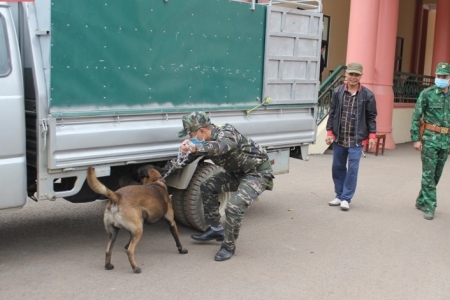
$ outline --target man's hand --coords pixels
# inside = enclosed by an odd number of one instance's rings
[[[327,136],[325,142],[326,140],[326,144],[329,145],[331,145],[333,143],[334,139],[334,137],[332,136]]]
[[[413,145],[416,150],[421,151],[422,151],[422,143],[421,141],[417,141],[416,143],[415,141]]]
[[[195,153],[197,152],[197,148],[196,148],[195,144],[194,144],[188,139],[187,139],[183,141],[180,148],[182,153],[184,154],[188,153],[189,149],[191,150],[191,153]]]
[[[370,138],[369,141],[369,146],[368,144],[369,149],[371,149],[375,147],[376,145],[376,140],[374,138]]]

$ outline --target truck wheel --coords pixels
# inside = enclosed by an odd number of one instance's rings
[[[184,204],[185,190],[181,190],[173,188],[172,187],[169,191],[169,192],[172,196],[171,195],[172,202],[172,206],[174,211],[176,222],[185,226],[191,227],[190,226],[189,222],[186,216],[184,210]]]
[[[186,190],[184,200],[184,212],[191,227],[201,231],[204,231],[210,226],[205,223],[202,198],[201,195],[200,185],[207,179],[218,172],[222,171],[222,168],[213,164],[207,163],[200,163],[198,166]],[[219,211],[221,215],[221,221],[224,222],[224,212],[231,193],[220,193],[219,198],[220,204]]]

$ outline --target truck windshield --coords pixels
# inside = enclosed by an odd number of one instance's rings
[[[9,53],[7,36],[6,29],[5,21],[3,15],[0,14],[0,78],[9,74],[11,70],[11,65]]]

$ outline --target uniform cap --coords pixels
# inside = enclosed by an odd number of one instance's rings
[[[184,129],[178,132],[178,137],[182,137],[187,135],[189,132],[196,131],[201,128],[209,126],[211,123],[210,119],[206,113],[202,111],[198,111],[196,112],[192,112],[191,114],[183,116],[182,118],[183,128]]]
[[[445,62],[439,62],[436,68],[436,75],[450,75],[450,67],[449,63]]]
[[[361,64],[354,62],[349,64],[348,64],[346,72],[348,73],[352,73],[363,74],[363,66]]]

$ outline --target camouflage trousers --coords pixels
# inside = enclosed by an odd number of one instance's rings
[[[204,208],[205,222],[211,226],[220,227],[220,220],[218,194],[225,192],[234,192],[229,200],[225,210],[226,220],[224,228],[224,239],[222,246],[230,250],[235,250],[235,241],[237,240],[242,223],[243,216],[249,206],[272,182],[273,175],[266,171],[262,173],[258,172],[246,174],[241,177],[237,177],[225,171],[214,174],[201,184],[202,199]]]
[[[421,152],[422,168],[421,190],[420,191],[416,203],[424,212],[434,212],[437,205],[436,187],[439,181],[449,154],[449,149],[443,149],[439,147],[434,143],[430,142],[424,142],[423,147]]]

